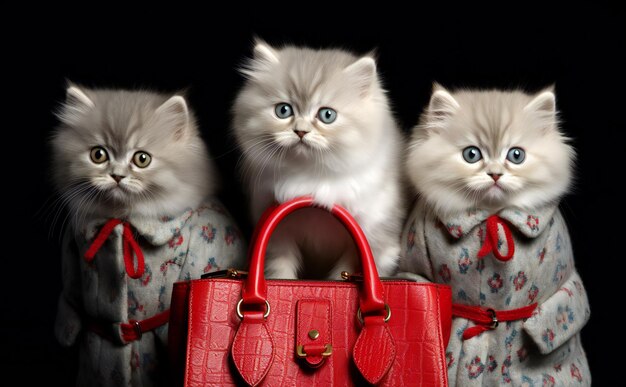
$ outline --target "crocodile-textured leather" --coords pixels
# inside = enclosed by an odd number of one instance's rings
[[[245,314],[233,341],[231,354],[235,365],[246,383],[252,386],[256,386],[265,376],[272,363],[274,356],[274,342],[265,322],[262,311],[249,312]]]
[[[332,323],[331,304],[330,300],[322,299],[302,299],[297,302],[297,315],[296,348],[301,345],[306,357],[302,360],[309,367],[316,368],[322,365],[325,359],[322,355],[328,344],[332,350]],[[310,337],[309,333],[314,330],[317,331],[317,336]]]
[[[385,322],[383,316],[366,316],[364,319],[364,325],[368,329],[363,329],[356,342],[354,349],[354,360],[357,367],[368,382],[373,384],[377,383],[385,376],[395,359],[396,353],[396,347],[392,336]]]
[[[265,323],[274,341],[274,359],[259,386],[319,385],[350,386],[368,384],[354,364],[352,353],[362,327],[356,316],[359,305],[359,285],[351,282],[267,280],[267,297],[272,309]],[[395,343],[396,355],[389,370],[378,384],[383,386],[404,385],[447,386],[447,376],[444,350],[447,344],[446,332],[450,332],[450,319],[442,320],[441,315],[451,315],[451,294],[449,286],[396,280],[382,282],[384,293],[392,314],[386,325]],[[235,312],[244,281],[228,279],[205,279],[175,284],[175,288],[189,287],[189,293],[175,290],[171,318],[181,318],[181,313],[176,317],[177,305],[188,305],[187,342],[184,376],[185,386],[232,386],[246,384],[233,364],[230,353],[234,337],[242,322]],[[295,355],[297,314],[296,310],[297,300],[314,299],[330,300],[332,311],[332,336],[333,354],[318,369],[306,369],[301,366]],[[172,332],[173,328],[185,329],[183,325],[170,324],[170,338],[185,337],[185,332]],[[175,382],[180,385],[182,378]]]

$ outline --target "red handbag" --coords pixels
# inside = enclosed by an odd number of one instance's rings
[[[228,270],[228,278],[208,278],[175,283],[173,291],[169,327],[169,348],[178,383],[184,382],[184,386],[231,385],[293,386],[331,385],[346,386],[367,384],[443,386],[448,384],[445,351],[451,328],[451,291],[449,286],[400,280],[380,280],[369,245],[364,234],[357,223],[344,208],[336,206],[330,211],[351,233],[360,253],[363,275],[352,276],[346,281],[266,280],[264,276],[265,251],[273,231],[279,222],[290,213],[301,208],[314,206],[312,198],[299,198],[268,209],[259,223],[253,239],[247,278],[235,270]]]

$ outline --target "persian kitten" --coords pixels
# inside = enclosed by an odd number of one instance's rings
[[[444,283],[452,286],[453,306],[452,334],[447,349],[449,385],[498,385],[504,383],[515,385],[589,385],[591,380],[587,360],[578,335],[590,316],[588,299],[580,277],[576,270],[567,226],[558,208],[559,201],[570,185],[574,151],[559,129],[554,92],[550,89],[531,95],[518,91],[484,91],[462,90],[450,92],[436,85],[430,102],[414,132],[406,165],[408,173],[419,195],[418,200],[406,223],[402,239],[401,276]]]
[[[55,334],[63,346],[80,345],[77,385],[101,385],[105,386],[138,385],[166,385],[166,361],[162,356],[167,340],[168,313],[173,282],[197,278],[203,273],[229,267],[244,267],[245,248],[235,223],[213,196],[215,174],[192,114],[182,96],[168,96],[144,91],[92,90],[70,84],[65,103],[59,115],[61,123],[52,140],[54,179],[58,190],[73,219],[66,228],[62,249],[63,291],[59,298]]]
[[[247,79],[234,104],[234,134],[243,153],[242,172],[248,187],[254,221],[258,220],[264,209],[274,202],[283,202],[298,196],[309,195],[320,205],[329,208],[336,204],[344,206],[358,221],[370,241],[380,275],[389,275],[395,270],[399,249],[399,236],[404,208],[400,185],[401,136],[391,112],[377,73],[375,60],[370,56],[358,57],[346,51],[335,49],[313,49],[290,46],[275,48],[257,40],[253,57],[242,71]],[[308,209],[299,211],[286,219],[275,232],[269,247],[266,268],[267,275],[276,278],[338,278],[341,270],[354,271],[359,267],[352,240],[345,230],[329,215],[318,210]]]
[[[60,114],[63,128],[56,132],[52,142],[54,152],[53,165],[53,176],[56,187],[69,207],[75,223],[80,223],[91,216],[121,217],[177,215],[187,207],[196,208],[206,196],[214,193],[216,175],[196,126],[194,118],[182,96],[170,97],[155,93],[139,91],[91,90],[72,85],[67,89],[67,100]]]
[[[436,84],[430,103],[413,135],[406,164],[409,177],[423,200],[438,213],[447,214],[474,208],[483,208],[492,212],[510,206],[528,209],[559,200],[569,187],[571,179],[571,166],[574,152],[556,126],[554,94],[549,89],[533,97],[521,92],[488,91],[480,92],[461,90],[452,94]]]

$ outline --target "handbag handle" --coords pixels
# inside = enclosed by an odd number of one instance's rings
[[[291,213],[299,209],[312,207],[326,210],[315,204],[312,197],[299,197],[267,209],[262,216],[254,232],[254,242],[250,254],[248,278],[243,285],[241,306],[241,310],[260,309],[268,308],[264,311],[269,315],[269,305],[267,301],[267,287],[264,273],[265,253],[272,234],[279,222]],[[360,226],[347,210],[338,205],[334,205],[330,211],[348,230],[355,243],[361,259],[363,279],[362,289],[360,295],[360,310],[363,315],[379,314],[385,316],[387,312],[383,296],[383,288],[379,278],[372,252],[366,237]]]

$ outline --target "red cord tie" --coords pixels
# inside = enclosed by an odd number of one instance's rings
[[[537,302],[530,305],[516,309],[495,311],[497,310],[489,308],[486,309],[479,306],[471,306],[459,304],[453,304],[452,309],[453,316],[467,319],[476,323],[477,325],[469,327],[464,330],[462,338],[465,340],[472,338],[486,331],[496,329],[500,322],[513,321],[530,318],[537,306]]]
[[[90,263],[94,259],[95,255],[100,249],[115,227],[120,224],[123,224],[123,252],[126,271],[129,277],[136,279],[140,278],[144,273],[145,267],[144,256],[142,251],[135,239],[134,239],[130,224],[119,219],[111,219],[102,227],[97,236],[87,251],[84,256],[86,262]],[[136,269],[133,260],[133,254],[137,259],[137,266]]]
[[[510,229],[502,219],[496,215],[491,215],[486,222],[486,233],[483,245],[478,253],[478,257],[481,258],[492,252],[497,259],[501,261],[508,261],[513,257],[515,249],[514,242]],[[501,226],[506,238],[507,248],[507,255],[503,256],[500,251],[498,226]]]

